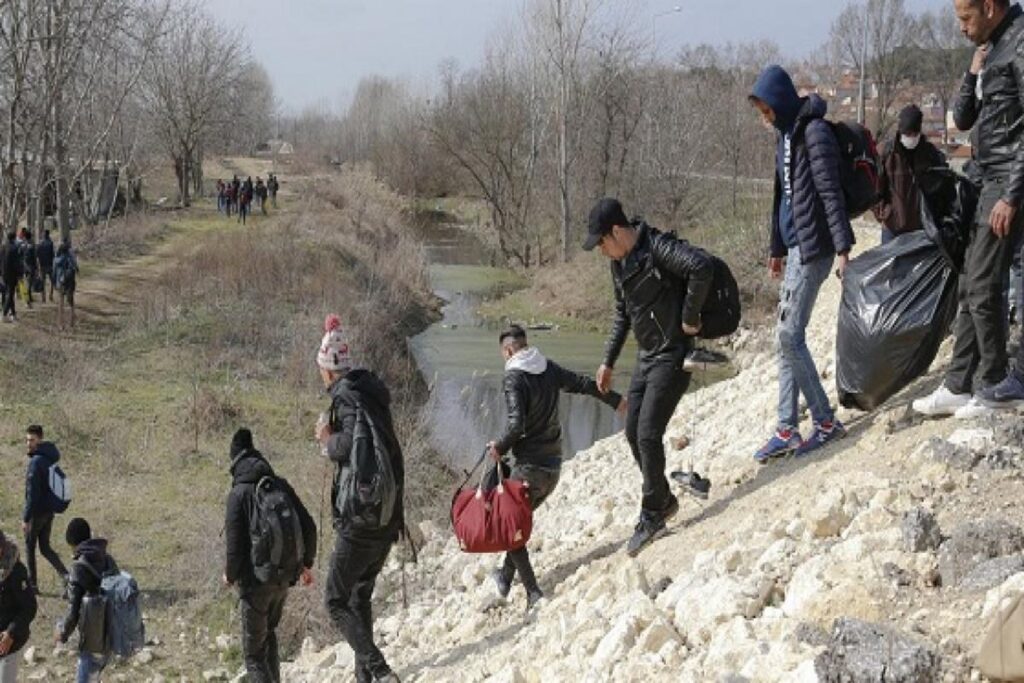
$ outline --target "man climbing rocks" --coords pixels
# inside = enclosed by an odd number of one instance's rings
[[[64,582],[67,578],[68,571],[60,558],[51,546],[50,540],[53,522],[56,512],[53,502],[53,494],[50,487],[50,471],[60,459],[60,454],[53,442],[45,441],[42,425],[30,425],[26,431],[26,441],[28,461],[25,488],[25,500],[22,517],[26,543],[29,581],[34,591],[38,593],[38,579],[35,553],[37,544],[42,555],[51,565]]]
[[[331,499],[336,539],[326,584],[326,606],[333,623],[342,633],[354,651],[357,681],[397,683],[398,679],[374,642],[371,604],[376,578],[383,568],[391,548],[404,528],[404,469],[402,452],[394,429],[390,407],[390,391],[372,371],[356,368],[347,337],[336,314],[325,320],[325,331],[317,355],[317,363],[323,383],[332,399],[328,419],[319,421],[315,435],[326,455],[336,467]],[[357,485],[374,493],[366,503],[363,494],[353,492]]]
[[[84,518],[74,518],[69,522],[66,532],[66,541],[73,549],[73,561],[68,588],[68,611],[57,627],[57,641],[66,644],[77,627],[79,634],[77,650],[78,656],[77,683],[88,683],[98,680],[101,673],[109,661],[110,647],[106,625],[106,610],[103,601],[97,600],[101,593],[102,577],[120,572],[116,563],[107,552],[108,541],[101,538],[93,538],[90,526]]]
[[[535,511],[553,491],[558,482],[562,459],[561,427],[559,419],[559,398],[562,391],[593,396],[624,415],[626,408],[625,398],[613,391],[600,392],[595,381],[567,370],[545,358],[537,348],[528,345],[526,330],[514,324],[499,334],[500,351],[505,361],[504,391],[508,415],[508,421],[503,436],[488,444],[490,455],[508,478],[527,482],[531,506]],[[501,598],[507,598],[517,571],[527,595],[527,607],[532,608],[543,596],[531,565],[527,548],[507,552],[503,564],[492,575]],[[503,459],[510,453],[514,458],[510,469]]]
[[[618,199],[601,199],[590,212],[587,238],[582,248],[589,251],[596,247],[610,260],[616,303],[615,315],[602,366],[598,368],[596,382],[601,393],[611,389],[613,369],[631,328],[639,345],[637,363],[627,395],[626,438],[644,479],[640,518],[625,550],[633,556],[666,532],[666,522],[679,511],[679,502],[671,492],[665,474],[664,432],[677,406],[692,378],[683,365],[701,325],[700,313],[713,281],[713,264],[705,253],[670,234],[661,232],[641,221],[629,222]],[[694,473],[685,490],[706,498],[709,482]]]

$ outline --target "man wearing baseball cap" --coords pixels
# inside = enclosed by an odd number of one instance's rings
[[[613,370],[631,328],[640,350],[627,396],[626,438],[644,479],[640,518],[625,550],[633,556],[666,532],[666,521],[678,512],[679,502],[669,489],[665,473],[664,431],[690,381],[690,373],[684,370],[685,357],[693,348],[693,339],[701,329],[700,313],[713,281],[713,264],[705,253],[669,233],[663,233],[641,221],[629,222],[618,199],[604,198],[594,206],[589,216],[588,233],[583,249],[590,251],[596,247],[610,260],[616,303],[612,330],[606,346],[604,363],[597,369],[596,382],[601,393],[611,390]],[[706,498],[709,482],[692,472],[687,491]]]

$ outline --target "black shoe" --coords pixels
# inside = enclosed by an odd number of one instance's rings
[[[527,611],[533,610],[545,597],[542,591],[538,588],[528,592],[527,597]]]
[[[501,599],[506,599],[510,593],[511,587],[511,581],[505,575],[502,569],[498,568],[493,571],[491,575],[496,587],[498,595]]]
[[[680,507],[678,499],[676,496],[670,494],[670,498],[669,502],[661,513],[663,521],[667,521],[675,516],[679,511]]]
[[[634,533],[627,543],[626,550],[627,555],[631,557],[635,557],[648,545],[664,535],[666,532],[666,525],[664,519],[650,519],[642,516],[641,519],[636,525]]]
[[[701,500],[708,500],[711,484],[710,480],[702,477],[695,471],[673,471],[670,476],[672,480],[681,485],[683,492],[693,496]]]
[[[729,363],[729,358],[722,353],[698,347],[689,352],[684,360],[683,368],[685,372],[706,371],[711,367],[723,365]]]

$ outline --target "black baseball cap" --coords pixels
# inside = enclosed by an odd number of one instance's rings
[[[594,249],[605,235],[609,234],[615,225],[628,226],[629,222],[619,201],[613,198],[605,198],[598,201],[591,210],[589,217],[587,238],[583,245],[583,249],[587,251]]]

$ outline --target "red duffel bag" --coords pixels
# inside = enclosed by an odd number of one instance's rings
[[[504,478],[501,465],[496,465],[498,480],[497,487],[485,491],[483,486],[486,473],[486,467],[477,487],[466,489],[461,485],[452,498],[451,518],[454,531],[463,552],[472,553],[493,553],[521,549],[528,542],[532,529],[532,513],[527,482]],[[473,475],[471,470],[466,481]]]

